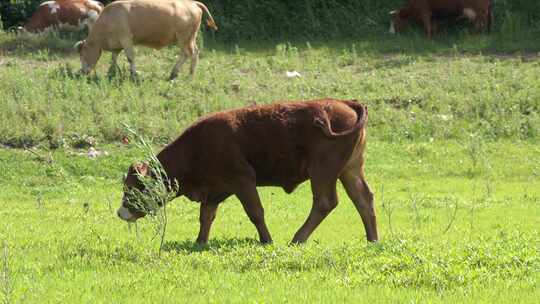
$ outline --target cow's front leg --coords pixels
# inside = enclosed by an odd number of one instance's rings
[[[131,76],[133,80],[136,80],[138,75],[137,74],[135,62],[135,55],[134,48],[131,46],[129,46],[124,48],[124,52],[125,52],[127,58],[130,65],[130,70]]]
[[[200,209],[200,215],[199,219],[200,223],[200,228],[198,236],[196,242],[202,246],[208,242],[211,226],[215,218],[217,212],[218,204],[211,203],[205,202],[201,202]]]
[[[119,67],[117,61],[119,55],[121,51],[122,50],[114,50],[112,51],[111,60],[111,64],[108,72],[110,76],[114,76],[119,69]]]
[[[432,25],[432,14],[429,12],[424,12],[421,17],[426,33],[428,39],[431,39],[432,37],[433,30]]]
[[[256,187],[255,183],[247,183],[237,191],[236,195],[241,202],[243,207],[249,218],[251,222],[255,225],[258,232],[261,243],[265,244],[272,243],[272,239],[265,222],[264,215],[264,210],[261,203]]]

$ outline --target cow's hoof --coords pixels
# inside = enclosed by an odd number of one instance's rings
[[[173,81],[176,80],[176,79],[178,75],[176,74],[171,74],[168,79],[169,81]]]
[[[264,241],[262,240],[260,241],[261,245],[265,246],[270,245],[274,244],[273,243],[273,242],[272,240],[268,240]]]
[[[208,241],[204,241],[196,240],[196,242],[194,244],[193,249],[196,251],[202,251],[208,249],[209,247]]]
[[[112,67],[108,70],[107,75],[109,78],[113,78],[121,74],[121,69],[118,67]]]
[[[140,83],[141,79],[141,77],[140,73],[137,73],[133,74],[132,72],[131,76],[131,80],[136,83]]]
[[[301,246],[305,243],[304,241],[292,240],[289,244],[289,246]]]

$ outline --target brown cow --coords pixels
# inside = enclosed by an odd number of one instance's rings
[[[394,33],[402,31],[410,19],[423,24],[428,38],[431,38],[435,27],[434,21],[441,18],[459,18],[463,17],[468,19],[473,22],[477,30],[484,29],[491,30],[491,25],[493,16],[492,8],[493,4],[493,0],[408,0],[406,6],[402,9],[390,12],[393,17],[389,32]]]
[[[22,29],[32,33],[44,32],[57,29],[77,31],[87,27],[90,29],[103,9],[103,4],[97,1],[91,0],[57,0],[43,2],[29,19]]]
[[[321,99],[309,102],[291,102],[249,107],[215,113],[201,119],[185,130],[183,134],[156,155],[170,179],[178,181],[181,187],[176,196],[184,195],[193,201],[200,202],[200,231],[196,242],[203,244],[207,242],[211,225],[215,217],[219,203],[234,194],[242,204],[250,220],[256,227],[262,243],[273,242],[264,219],[264,212],[256,186],[280,186],[287,193],[291,193],[301,183],[309,179],[313,196],[313,204],[308,218],[292,239],[293,243],[303,243],[321,222],[337,205],[336,182],[340,180],[362,219],[368,241],[378,241],[373,195],[364,177],[364,152],[366,137],[367,108],[354,100]],[[121,219],[132,222],[146,214],[133,206],[132,197],[133,188],[145,192],[137,174],[148,175],[148,164],[137,164],[130,167],[125,182],[125,190],[122,204],[117,213]]]
[[[76,46],[79,50],[83,74],[91,71],[99,59],[103,50],[112,51],[112,68],[116,67],[116,60],[120,51],[124,50],[130,64],[130,69],[132,77],[136,76],[134,45],[142,45],[156,49],[162,48],[173,43],[177,44],[182,50],[178,60],[172,70],[169,79],[176,78],[180,68],[187,58],[191,57],[191,75],[194,75],[198,61],[198,49],[195,42],[204,11],[207,15],[207,24],[214,30],[218,29],[210,13],[205,5],[197,1],[183,0],[120,0],[107,5],[91,30],[86,40],[78,42]]]

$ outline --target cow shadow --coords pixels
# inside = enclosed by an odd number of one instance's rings
[[[76,51],[74,47],[75,43],[85,38],[86,34],[82,32],[54,32],[38,34],[31,34],[23,32],[18,32],[12,31],[4,35],[0,41],[0,51],[15,57],[31,58],[39,60],[61,59],[66,57],[68,55],[76,56]]]
[[[226,252],[233,251],[235,248],[245,246],[253,246],[260,245],[260,242],[255,239],[249,238],[223,238],[209,241],[209,243],[205,245],[201,245],[192,240],[174,241],[166,241],[162,248],[163,251],[181,253],[189,254],[205,252]]]
[[[390,56],[398,55],[411,57],[450,56],[461,56],[467,54],[479,54],[491,56],[507,56],[519,53],[531,56],[540,51],[540,44],[535,37],[536,32],[532,30],[518,29],[509,33],[500,26],[493,26],[491,33],[476,30],[467,20],[443,20],[438,23],[437,30],[432,39],[427,38],[423,26],[412,23],[404,32],[397,34],[388,33],[388,23],[380,24],[355,36],[336,37],[328,39],[317,37],[306,37],[266,39],[264,37],[257,41],[242,40],[238,41],[221,41],[213,38],[205,39],[205,48],[225,53],[252,53],[264,55],[272,54],[281,45],[291,46],[301,52],[311,49],[328,49],[340,54],[345,50],[360,54],[368,54],[386,59]],[[387,66],[398,66],[407,62],[391,61]]]

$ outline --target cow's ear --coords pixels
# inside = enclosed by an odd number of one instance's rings
[[[79,53],[80,53],[85,43],[85,40],[81,40],[83,41],[78,41],[74,46],[75,50],[76,48]]]
[[[142,163],[140,164],[136,164],[135,167],[136,172],[142,176],[146,176],[148,174],[149,168],[149,164],[147,163]]]

